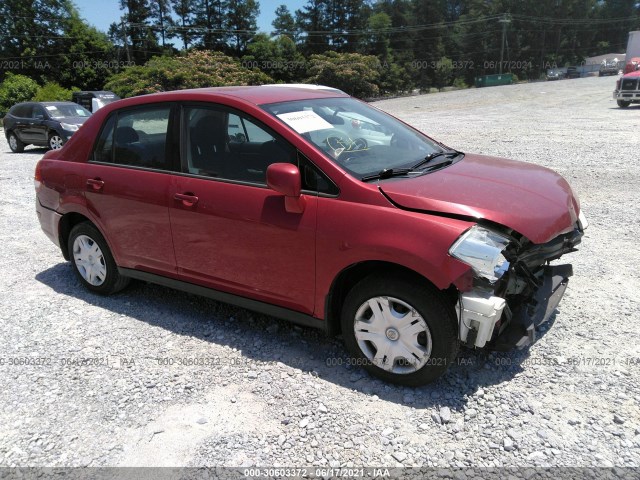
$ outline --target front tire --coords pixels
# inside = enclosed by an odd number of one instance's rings
[[[55,132],[51,132],[49,135],[48,144],[50,149],[53,150],[58,150],[62,148],[64,144],[65,143],[63,139],[59,134]]]
[[[115,261],[104,238],[96,228],[90,222],[83,222],[73,227],[70,233],[68,241],[68,253],[75,271],[82,284],[88,289],[98,294],[107,295],[114,293],[126,287],[131,280],[119,274]]]
[[[631,103],[630,101],[618,100],[617,101],[617,105],[621,108],[625,108],[629,107]]]
[[[427,285],[420,285],[393,274],[387,277],[369,276],[356,285],[348,294],[343,305],[341,323],[345,343],[356,365],[361,365],[371,374],[389,382],[407,386],[419,386],[432,382],[442,375],[456,358],[459,346],[454,309],[438,291]]]
[[[24,151],[25,145],[16,135],[14,132],[10,132],[7,139],[10,148],[12,152],[17,153],[21,153]]]

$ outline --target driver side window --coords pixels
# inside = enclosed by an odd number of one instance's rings
[[[287,142],[273,135],[263,127],[241,115],[222,108],[204,107],[185,107],[183,117],[185,121],[187,169],[188,173],[225,179],[266,185],[266,170],[271,163],[296,163],[296,149]]]

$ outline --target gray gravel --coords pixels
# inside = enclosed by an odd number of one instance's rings
[[[534,346],[524,351],[488,355],[465,350],[449,373],[435,384],[414,390],[387,385],[345,364],[347,357],[340,339],[327,339],[319,332],[165,288],[139,283],[117,296],[103,298],[84,291],[57,250],[41,231],[34,210],[33,169],[44,150],[30,148],[23,154],[10,154],[3,135],[0,141],[0,341],[0,466],[184,466],[640,466],[640,344],[638,340],[640,235],[640,107],[619,110],[611,98],[614,78],[590,78],[437,94],[378,102],[379,106],[458,149],[509,157],[549,166],[567,177],[577,192],[591,224],[579,253],[571,255],[575,274],[554,319]]]

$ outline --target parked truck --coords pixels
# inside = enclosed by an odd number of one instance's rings
[[[626,52],[626,65],[624,70],[624,74],[636,71],[640,66],[640,31],[633,31],[629,33],[628,42]]]

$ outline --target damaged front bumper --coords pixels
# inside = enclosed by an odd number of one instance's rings
[[[558,258],[564,254],[573,251],[583,235],[583,228],[579,225],[574,231],[556,238],[544,245],[517,245],[507,254],[510,261],[509,271],[494,285],[480,279],[471,290],[460,294],[456,308],[459,321],[459,336],[462,343],[469,347],[481,348],[486,347],[496,350],[506,350],[514,348],[522,348],[536,341],[536,328],[551,318],[566,289],[569,278],[573,273],[571,264],[549,265],[550,261]]]

